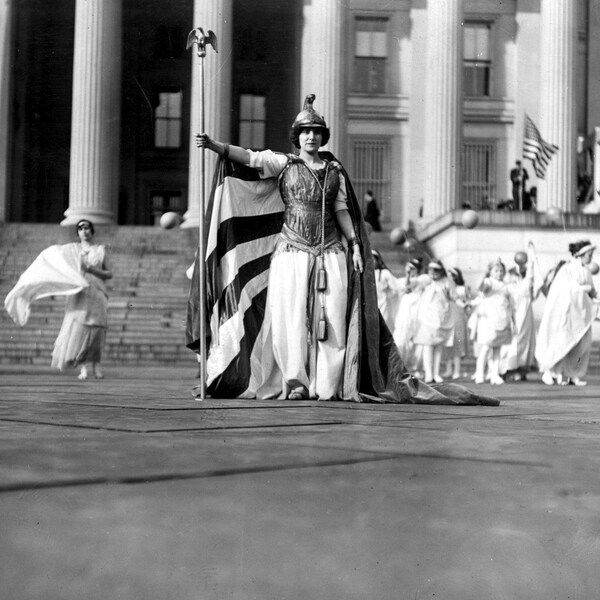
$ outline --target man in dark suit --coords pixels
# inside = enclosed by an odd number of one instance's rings
[[[522,165],[521,161],[517,160],[514,168],[510,172],[510,179],[512,183],[512,195],[514,203],[514,209],[523,210],[523,202],[526,192],[526,182],[529,177],[527,171]]]

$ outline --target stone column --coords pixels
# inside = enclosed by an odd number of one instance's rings
[[[424,75],[426,88],[426,117],[424,125],[425,149],[424,159],[427,164],[424,189],[423,217],[429,221],[459,206],[460,167],[460,152],[462,140],[462,57],[463,53],[461,20],[463,15],[462,0],[445,0],[428,3],[427,13],[428,25],[428,45],[427,70]]]
[[[296,114],[301,110],[306,94],[315,93],[314,109],[323,116],[331,132],[329,143],[323,148],[331,151],[343,162],[345,158],[347,121],[346,116],[346,85],[345,36],[347,13],[344,2],[325,0],[305,0],[303,10],[302,58],[301,73],[301,91]],[[290,126],[296,115],[290,115]]]
[[[202,102],[201,61],[204,60],[204,130],[214,139],[226,142],[230,140],[230,123],[233,35],[232,20],[233,0],[195,0],[193,28],[202,28],[205,34],[211,29],[217,37],[217,53],[212,46],[207,45],[206,58],[198,58],[196,45],[191,50],[192,85],[191,94],[191,125],[189,151],[188,208],[184,216],[183,228],[198,227],[200,211],[202,186],[204,185],[206,202],[208,202],[211,183],[218,156],[210,151],[204,151],[205,159],[203,168],[202,159],[202,151],[196,147],[195,135],[201,132]]]
[[[541,51],[540,122],[538,126],[542,137],[547,142],[556,145],[559,149],[552,157],[547,168],[545,180],[538,180],[538,210],[544,211],[551,206],[556,206],[566,212],[576,211],[577,138],[575,93],[576,89],[577,21],[577,2],[573,0],[544,0],[541,4]]]
[[[12,11],[12,0],[0,0],[0,222],[6,221],[8,216],[8,181],[9,147],[8,139],[10,130],[9,125],[11,90],[12,86],[11,77],[11,33]]]
[[[73,82],[69,206],[61,225],[72,225],[82,218],[88,218],[96,224],[114,223],[118,196],[119,174],[122,27],[121,0],[76,0]]]

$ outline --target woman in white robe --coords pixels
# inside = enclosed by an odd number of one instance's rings
[[[62,371],[67,367],[81,366],[78,378],[84,380],[91,376],[99,379],[104,377],[100,367],[108,322],[108,296],[105,281],[112,278],[112,271],[109,265],[104,245],[93,244],[94,228],[90,221],[83,219],[77,225],[77,232],[80,242],[76,244],[79,255],[81,272],[89,285],[78,293],[67,297],[63,322],[54,346],[52,357],[52,366]]]
[[[81,367],[78,379],[86,379],[91,376],[103,378],[100,367],[107,326],[108,295],[105,281],[112,278],[112,271],[109,265],[104,246],[93,243],[94,227],[90,220],[82,219],[77,223],[76,230],[79,242],[51,246],[42,251],[22,275],[5,300],[5,308],[14,321],[21,326],[25,326],[29,318],[32,303],[45,297],[62,295],[66,296],[64,319],[53,349],[52,366],[62,371],[67,367]]]
[[[500,372],[506,381],[511,376],[516,381],[527,381],[527,375],[536,365],[535,355],[536,339],[536,331],[533,307],[533,303],[539,292],[534,283],[534,273],[539,271],[533,245],[530,241],[528,248],[527,261],[523,264],[517,264],[515,269],[511,269],[506,278],[506,283],[513,297],[515,306],[515,328],[510,345],[502,346]]]
[[[538,333],[536,354],[543,382],[548,385],[573,383],[575,385],[586,385],[584,378],[588,369],[592,340],[592,322],[595,317],[595,309],[593,301],[596,297],[596,292],[589,267],[595,248],[588,239],[569,244],[570,260],[562,266],[554,278],[550,287]]]

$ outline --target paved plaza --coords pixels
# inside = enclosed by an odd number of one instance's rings
[[[7,600],[420,600],[595,599],[600,588],[600,377],[594,375],[586,388],[544,386],[538,381],[478,388],[501,399],[500,407],[430,406],[234,400],[194,401],[190,390],[197,383],[193,358],[189,366],[173,368],[106,367],[106,379],[84,381],[43,368],[0,367],[0,599]]]

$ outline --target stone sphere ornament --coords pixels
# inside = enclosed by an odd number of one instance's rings
[[[461,218],[463,226],[469,229],[476,227],[479,221],[479,215],[475,210],[469,209],[464,211]]]
[[[400,227],[395,227],[390,233],[390,242],[395,245],[399,245],[404,244],[407,239],[406,231]]]
[[[160,218],[160,224],[161,228],[166,229],[171,229],[181,224],[181,217],[178,213],[174,212],[165,212]]]
[[[403,244],[404,249],[409,252],[413,251],[417,248],[418,244],[417,240],[413,238],[407,238]]]
[[[514,257],[514,261],[517,265],[521,266],[527,263],[528,258],[526,253],[522,251],[518,251],[515,255]]]
[[[561,208],[554,206],[550,206],[546,211],[546,216],[548,220],[554,223],[560,222],[563,214]]]

